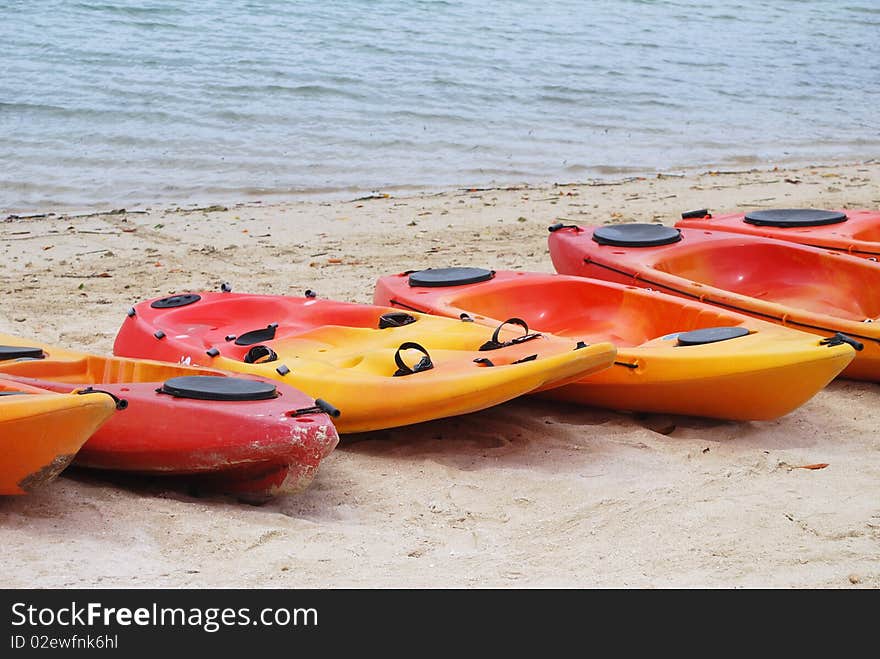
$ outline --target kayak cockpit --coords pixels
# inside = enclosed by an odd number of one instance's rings
[[[523,279],[513,281],[509,287],[499,285],[483,290],[477,289],[452,297],[449,304],[476,317],[496,319],[513,315],[526,321],[531,328],[559,336],[576,338],[591,342],[610,341],[619,347],[634,347],[669,334],[713,327],[737,325],[743,320],[720,309],[710,310],[701,305],[683,305],[680,300],[656,295],[634,287],[614,286],[584,278],[580,279],[561,278],[550,280],[543,278],[534,282]]]
[[[875,284],[876,273],[864,267],[864,263],[821,250],[792,249],[788,244],[772,243],[756,244],[753,240],[745,243],[732,239],[699,244],[698,249],[682,249],[655,262],[654,269],[704,285],[765,301],[858,321],[880,317],[880,294]]]

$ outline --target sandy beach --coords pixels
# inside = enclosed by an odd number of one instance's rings
[[[0,587],[311,587],[880,588],[880,436],[877,432],[880,387],[872,383],[837,380],[800,409],[774,422],[737,423],[658,415],[640,416],[523,398],[480,413],[343,439],[306,491],[253,507],[225,497],[197,498],[153,480],[111,478],[70,469],[50,486],[30,496],[0,500],[0,537],[5,555]],[[0,241],[5,267],[0,277],[0,331],[80,349],[108,353],[128,306],[146,297],[230,284],[239,292],[300,295],[309,288],[323,297],[368,303],[377,276],[409,269],[463,265],[553,272],[546,244],[548,224],[657,221],[672,225],[684,209],[708,208],[716,214],[765,207],[880,208],[880,161],[862,163],[657,176],[497,189],[453,189],[441,193],[377,195],[352,200],[248,201],[235,205],[139,206],[96,212],[55,209],[0,220]],[[826,462],[822,470],[801,467]]]

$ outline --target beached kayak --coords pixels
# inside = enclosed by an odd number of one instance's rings
[[[682,218],[675,227],[717,230],[774,238],[821,248],[836,250],[857,256],[874,259],[880,258],[880,211],[871,210],[775,209],[757,210],[745,213],[713,215],[706,209],[682,213]]]
[[[556,224],[549,240],[551,259],[560,273],[592,277],[658,290],[693,299],[822,336],[829,345],[849,341],[857,348],[856,357],[842,373],[846,378],[880,380],[880,271],[880,264],[835,252],[768,238],[725,232],[670,227],[657,224],[623,224],[598,227],[563,227]]]
[[[237,377],[208,368],[195,368],[153,361],[107,357],[71,351],[12,336],[0,335],[0,377],[57,392],[92,389],[104,392],[99,399],[116,398],[121,409],[90,438],[75,456],[76,466],[162,476],[180,476],[202,488],[240,495],[263,496],[299,490],[309,483],[320,463],[338,443],[338,436],[328,414],[316,401],[290,386],[255,377]]]
[[[517,271],[493,271],[476,268],[443,268],[381,277],[375,286],[375,303],[458,318],[463,313],[482,324],[497,325],[499,318],[518,317],[536,330],[593,342],[610,341],[619,348],[614,366],[568,385],[545,392],[542,396],[620,410],[673,413],[740,420],[774,419],[799,407],[835,377],[851,361],[855,353],[851,345],[824,346],[816,336],[671,295],[620,284],[581,277]]]
[[[25,494],[55,478],[71,461],[89,437],[115,413],[116,403],[111,397],[101,393],[80,394],[75,392],[60,394],[12,381],[0,379],[0,495]]]
[[[494,330],[469,322],[402,312],[398,309],[312,298],[203,292],[145,301],[131,309],[115,340],[115,354],[205,364],[223,369],[259,375],[291,383],[315,397],[331,399],[344,413],[335,421],[340,432],[351,433],[399,426],[481,410],[545,386],[564,384],[612,364],[616,350],[609,342],[580,347],[577,341],[532,333],[511,322]]]

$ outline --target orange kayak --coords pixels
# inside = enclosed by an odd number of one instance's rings
[[[880,257],[880,211],[870,210],[777,209],[756,210],[747,213],[727,214],[713,216],[707,209],[685,212],[675,227],[717,230],[774,238],[811,246],[839,251],[874,260]]]
[[[377,281],[374,297],[375,303],[456,318],[466,315],[478,323],[494,326],[503,318],[516,317],[540,331],[591,342],[610,341],[618,347],[614,367],[587,376],[572,384],[546,391],[542,396],[619,410],[670,413],[740,420],[772,419],[792,411],[814,395],[852,361],[855,352],[850,345],[822,346],[818,337],[698,302],[644,289],[590,278],[517,271],[493,271],[476,268],[443,268],[384,276]]]
[[[557,271],[650,288],[701,301],[825,337],[827,345],[850,343],[859,352],[841,375],[854,379],[880,381],[880,319],[880,264],[841,253],[763,237],[708,230],[670,227],[657,224],[622,224],[599,227],[570,227],[554,225],[549,241],[551,258]]]
[[[112,398],[102,393],[72,393],[60,394],[19,383],[0,379],[0,495],[24,494],[54,479],[71,461],[90,436],[116,412],[116,404]]]
[[[389,428],[481,410],[541,388],[561,385],[611,365],[617,350],[609,342],[580,346],[575,340],[530,332],[512,322],[493,329],[462,321],[404,312],[392,308],[301,297],[205,292],[166,297],[140,303],[131,309],[113,344],[115,354],[198,364],[266,377],[294,385],[313,396],[330,400],[342,411],[335,424],[341,434]]]

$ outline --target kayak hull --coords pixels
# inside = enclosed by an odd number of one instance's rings
[[[406,425],[481,410],[543,387],[561,385],[611,365],[616,351],[610,342],[576,350],[576,342],[546,336],[485,351],[478,349],[492,337],[492,330],[470,323],[411,313],[401,326],[384,326],[387,314],[400,314],[396,309],[307,298],[202,292],[186,299],[199,298],[180,307],[164,308],[149,300],[135,306],[119,331],[113,348],[116,354],[198,364],[289,382],[314,397],[328,400],[342,412],[335,422],[340,433],[354,433]],[[408,368],[426,357],[415,349],[400,349],[413,342],[427,351],[432,367],[421,371],[396,375],[399,357]],[[273,351],[271,361],[256,363],[245,362],[252,350]],[[499,332],[504,342],[518,336],[517,327]],[[492,363],[473,361],[486,358]]]
[[[592,238],[594,227],[563,228],[552,233],[549,240],[551,260],[559,273],[589,277],[660,291],[813,334],[833,341],[838,332],[862,344],[852,361],[841,373],[841,377],[862,380],[880,381],[880,322],[880,264],[840,253],[773,239],[718,231],[680,228],[681,240],[666,245],[643,247],[598,244]]]
[[[86,440],[117,411],[114,401],[104,394],[57,394],[9,381],[0,380],[0,426],[0,494],[9,495],[26,494],[54,479],[71,462]],[[18,391],[22,395],[10,395]]]
[[[201,369],[167,363],[91,355],[57,348],[17,337],[0,335],[0,345],[39,348],[45,357],[19,361],[0,361],[0,377],[61,393],[90,386],[105,393],[100,398],[112,401],[111,395],[127,404],[92,435],[75,456],[76,466],[166,477],[186,477],[187,481],[209,490],[232,494],[265,496],[298,491],[306,487],[323,459],[335,448],[339,437],[329,417],[319,409],[297,413],[314,407],[314,400],[289,385],[271,382],[272,398],[257,400],[205,400],[163,393],[164,383],[183,377],[233,380],[230,374],[207,368]],[[260,378],[246,377],[250,382],[266,382]]]
[[[595,382],[588,379],[550,392],[550,398],[623,411],[676,414],[739,421],[753,421],[772,420],[790,413],[805,404],[830,382],[852,360],[850,355],[837,353],[819,361],[813,361],[806,369],[803,362],[783,360],[764,370],[754,366],[740,372],[731,372],[728,368],[721,369],[721,373],[682,379],[665,378],[642,381],[633,386],[624,382],[603,382],[597,377]],[[706,370],[712,370],[707,363]]]
[[[408,272],[379,278],[374,293],[375,303],[421,310],[454,318],[465,312],[477,322],[494,325],[499,317],[515,316],[527,320],[530,326],[562,336],[578,336],[590,341],[610,340],[618,346],[615,365],[570,384],[539,394],[543,397],[620,410],[669,413],[737,420],[767,420],[787,414],[809,400],[853,360],[854,350],[847,345],[826,347],[813,334],[787,329],[741,314],[728,312],[713,306],[631,286],[588,278],[517,271],[495,271],[487,281],[442,287],[427,288],[411,285]],[[749,333],[733,340],[681,347],[676,338],[680,333],[715,327],[741,327]]]

